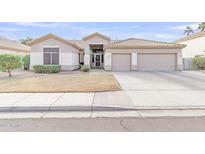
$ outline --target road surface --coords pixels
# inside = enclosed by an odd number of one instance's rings
[[[52,118],[38,119],[40,118],[32,119],[0,119],[0,131],[13,131],[18,132],[27,131],[31,132],[46,131],[52,132],[57,131],[75,131],[80,132],[78,131],[89,132],[100,132],[102,131],[111,132],[115,131],[120,132],[148,132],[157,132],[161,131],[170,132],[181,131],[179,132],[190,131],[205,131],[205,117],[147,117],[141,118],[132,117],[128,118]]]

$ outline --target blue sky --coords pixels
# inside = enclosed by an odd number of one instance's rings
[[[48,23],[42,22],[15,22],[17,23],[11,22],[8,23],[4,22],[0,22],[0,36],[6,37],[11,39],[16,40],[27,37],[28,36],[33,38],[37,38],[48,33],[53,33],[64,38],[71,39],[81,39],[87,35],[95,32],[99,32],[105,35],[109,36],[113,39],[139,38],[154,40],[163,41],[174,41],[184,36],[185,36],[183,32],[186,26],[192,26],[196,30],[198,23],[184,22],[46,22]]]

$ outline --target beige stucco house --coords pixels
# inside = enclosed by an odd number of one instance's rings
[[[205,56],[205,32],[198,32],[196,33],[195,33],[191,35],[187,36],[176,41],[174,42],[181,44],[185,44],[186,46],[186,47],[182,49],[184,65],[185,70],[186,69],[192,69],[192,58],[200,56]]]
[[[13,41],[3,37],[0,37],[0,54],[13,54],[23,56],[27,54],[30,54],[30,50],[31,50],[30,46],[25,45],[17,42],[15,41]]]
[[[174,42],[181,44],[183,44],[188,45],[186,47],[182,49],[183,54],[183,58],[193,58],[197,56],[205,56],[205,32],[197,32],[197,33],[187,36],[176,41]]]
[[[182,70],[182,54],[181,50],[185,47],[185,45],[147,40],[131,38],[126,40],[114,41],[109,37],[99,33],[95,33],[85,37],[80,40],[68,40],[64,39],[52,34],[47,35],[30,42],[29,44],[31,47],[31,69],[33,65],[55,64],[60,65],[62,70],[74,70],[79,68],[80,64],[83,64],[91,68],[104,69],[110,71],[169,71]]]

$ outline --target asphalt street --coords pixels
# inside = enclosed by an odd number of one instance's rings
[[[138,117],[132,117],[128,118],[49,118],[41,119],[37,118],[31,119],[0,119],[0,131],[3,132],[201,132],[205,131],[205,117],[145,117],[142,118]]]

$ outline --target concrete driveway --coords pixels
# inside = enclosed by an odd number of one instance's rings
[[[118,72],[114,73],[115,76],[123,89],[123,90],[130,91],[138,91],[159,90],[205,90],[205,73],[203,73],[196,71],[183,71],[181,72]]]
[[[205,74],[201,72],[197,71],[184,71],[180,72],[118,72],[114,73],[115,76],[120,84],[122,88],[131,100],[135,107],[140,108],[157,108],[157,109],[166,107],[167,108],[174,108],[179,107],[196,108],[205,107]]]

